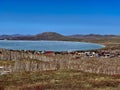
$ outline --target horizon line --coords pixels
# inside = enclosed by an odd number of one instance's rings
[[[47,31],[49,32],[42,32],[34,34],[31,34],[27,33],[29,34],[25,33],[27,34],[19,33],[7,34],[8,33],[4,34],[5,33],[1,34],[0,33],[0,37],[2,35],[25,35],[23,36],[30,35],[35,35],[45,33],[55,33],[67,36],[74,35],[104,35],[102,36],[107,35],[111,35],[120,36],[120,34],[106,34],[94,33],[89,33],[84,34],[82,33],[83,34],[79,33],[74,34],[76,33],[72,34],[67,34],[63,33],[65,34],[57,32]]]

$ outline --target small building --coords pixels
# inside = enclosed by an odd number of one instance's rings
[[[47,55],[54,55],[56,53],[53,51],[46,51],[42,54]]]

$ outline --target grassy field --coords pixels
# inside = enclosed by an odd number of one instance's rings
[[[67,70],[59,70],[55,71],[51,71],[33,72],[24,72],[14,73],[7,75],[0,76],[0,90],[74,90],[72,89],[79,90],[119,90],[120,86],[120,77],[118,76],[110,76],[102,74],[87,73],[79,71]]]

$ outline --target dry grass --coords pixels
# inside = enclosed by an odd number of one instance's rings
[[[102,74],[98,74],[86,73],[80,71],[66,70],[59,70],[57,71],[51,71],[33,72],[28,72],[14,73],[7,75],[0,76],[0,86],[5,88],[5,90],[40,90],[49,89],[53,90],[60,89],[60,88],[64,90],[71,90],[75,88],[79,90],[79,89],[84,90],[102,89],[100,90],[107,88],[118,89],[120,86],[120,77],[114,76],[110,76]]]
[[[15,61],[6,60],[8,61],[4,60],[0,60],[0,66],[5,66],[14,65]]]

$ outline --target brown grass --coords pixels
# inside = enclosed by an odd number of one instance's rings
[[[72,88],[87,90],[92,90],[96,88],[99,89],[111,88],[115,89],[119,88],[120,84],[120,77],[110,76],[102,74],[98,74],[86,73],[80,71],[66,70],[60,70],[56,71],[52,71],[36,72],[27,72],[15,73],[7,75],[0,76],[0,85],[2,89],[5,88],[5,90],[42,90],[49,89],[54,90],[62,88],[64,90],[70,90],[68,89]]]

